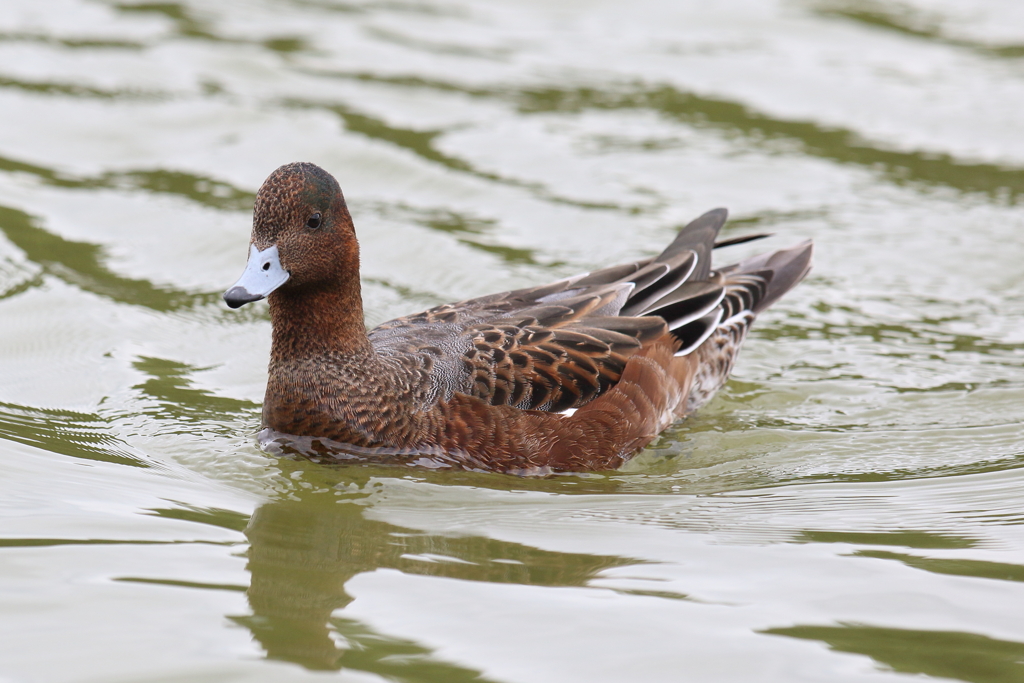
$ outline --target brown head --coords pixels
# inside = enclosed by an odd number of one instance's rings
[[[266,297],[275,290],[301,295],[302,291],[336,287],[354,277],[358,283],[358,247],[352,222],[339,185],[333,176],[314,164],[299,162],[282,166],[273,172],[262,185],[256,197],[248,263],[242,276],[223,296],[230,307],[235,308]]]

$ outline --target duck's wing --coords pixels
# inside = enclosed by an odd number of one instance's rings
[[[751,267],[712,272],[709,256],[728,213],[718,208],[689,223],[660,255],[561,280],[547,285],[505,292],[438,307],[386,323],[369,332],[370,340],[378,351],[419,365],[423,381],[431,383],[430,400],[449,400],[454,393],[468,394],[492,404],[557,413],[582,407],[618,383],[628,358],[646,345],[671,333],[677,355],[686,355],[698,348],[727,321],[742,336],[771,289],[772,264],[751,261]]]
[[[628,358],[645,344],[666,335],[668,324],[660,317],[620,315],[636,285],[621,281],[622,274],[595,273],[541,287],[518,290],[443,306],[385,323],[368,334],[378,353],[416,360],[425,371],[433,389],[431,399],[449,400],[454,392],[471,395],[494,405],[558,412],[584,405],[617,382]]]

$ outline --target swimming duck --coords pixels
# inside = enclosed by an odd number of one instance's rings
[[[464,468],[517,473],[604,470],[620,466],[672,422],[704,405],[726,381],[740,346],[755,317],[800,281],[810,269],[811,241],[714,270],[710,253],[728,212],[716,208],[686,225],[662,254],[541,285],[465,300],[387,322],[367,332],[364,324],[359,271],[359,249],[350,213],[335,177],[312,163],[291,163],[274,170],[257,193],[248,261],[243,275],[223,296],[232,309],[267,297],[273,329],[269,376],[262,416],[264,427],[281,434],[327,439],[365,453],[416,454]]]

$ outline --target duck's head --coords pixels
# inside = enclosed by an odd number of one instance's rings
[[[334,177],[314,164],[299,162],[282,166],[273,172],[262,185],[255,200],[253,226],[247,265],[240,279],[224,293],[224,299],[232,309],[262,299],[278,289],[289,290],[338,282],[346,271],[358,270],[358,248],[352,223],[341,189]]]

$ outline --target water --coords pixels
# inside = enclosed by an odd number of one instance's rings
[[[891,681],[930,678],[987,683],[1024,681],[1024,239],[1024,135],[1024,9],[1010,0],[817,1],[694,3],[257,0],[191,4],[8,0],[0,8],[0,637],[1,681],[304,681],[330,675],[346,681],[712,681]],[[758,322],[725,392],[618,472],[533,479],[388,467],[322,465],[263,454],[255,445],[271,333],[264,303],[230,312],[218,298],[244,266],[253,193],[274,167],[298,159],[333,171],[347,194],[363,247],[364,297],[371,324],[440,303],[539,282],[654,253],[690,218],[719,205],[733,211],[724,236],[771,230],[772,241],[730,248],[731,258],[813,237],[816,270]]]

